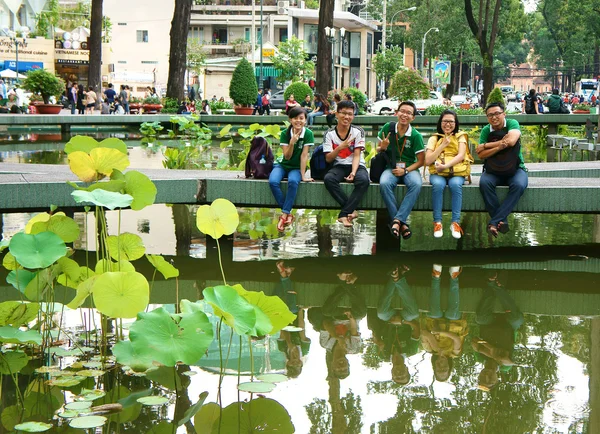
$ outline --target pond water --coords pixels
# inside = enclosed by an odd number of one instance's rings
[[[52,382],[58,374],[33,372],[44,362],[35,358],[16,376],[2,375],[2,408],[0,433],[9,433],[16,420],[39,420],[54,423],[50,432],[77,432],[54,414],[92,389],[107,392],[92,405],[120,402],[124,408],[120,412],[106,415],[108,422],[95,433],[155,433],[252,432],[244,429],[246,419],[227,405],[253,399],[244,409],[251,425],[270,427],[256,432],[337,433],[600,433],[600,248],[600,219],[590,215],[514,215],[511,220],[512,234],[492,241],[483,231],[485,214],[471,212],[464,215],[466,235],[461,241],[435,240],[429,232],[431,213],[413,213],[412,228],[427,228],[402,245],[400,252],[378,252],[373,213],[362,213],[355,228],[348,230],[335,223],[335,212],[300,210],[292,228],[282,236],[272,230],[278,214],[272,209],[239,209],[241,224],[231,240],[220,240],[227,283],[279,296],[296,316],[295,328],[250,341],[238,339],[225,324],[220,330],[221,346],[215,340],[198,363],[158,369],[142,377],[107,363],[101,373],[76,374],[99,368],[97,355],[77,356],[77,348],[93,346],[102,320],[87,307],[54,315],[61,331],[54,327],[54,343],[44,361],[78,377],[76,385]],[[195,228],[196,207],[155,205],[138,212],[107,212],[108,233],[131,232],[141,236],[148,254],[162,254],[181,271],[177,282],[156,275],[143,257],[132,264],[153,281],[149,311],[161,306],[174,313],[181,299],[199,300],[203,289],[223,283],[215,246]],[[250,374],[283,374],[290,377],[262,397],[237,390],[237,383],[250,381]],[[2,214],[2,237],[7,240],[22,229],[33,214]],[[81,265],[96,250],[95,235],[86,233],[74,243],[74,257]],[[206,405],[188,422],[177,425],[203,392],[208,392],[207,402],[220,402],[224,410],[219,423],[212,424],[219,414],[217,405]],[[58,285],[54,290],[54,301],[68,304],[76,290]],[[21,293],[6,283],[0,294],[0,301],[23,299]],[[148,395],[165,397],[167,402],[159,406],[144,406],[135,400]],[[80,227],[96,227],[92,215],[78,212],[73,217]],[[209,317],[215,329],[219,318]]]

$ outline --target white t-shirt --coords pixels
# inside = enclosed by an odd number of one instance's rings
[[[365,147],[365,131],[360,127],[352,125],[351,124],[348,137],[351,137],[350,146],[339,153],[334,161],[334,165],[351,165],[355,148],[361,148],[360,161],[360,165],[365,166],[364,156],[362,151]],[[323,139],[323,152],[327,153],[331,152],[341,144],[347,137],[341,138],[338,134],[335,127],[326,132]]]

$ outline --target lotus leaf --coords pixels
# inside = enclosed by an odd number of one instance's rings
[[[10,352],[0,353],[0,374],[9,375],[16,374],[28,364],[29,358],[24,352],[20,351],[8,351]]]
[[[294,321],[296,317],[289,309],[285,303],[278,296],[266,296],[263,292],[247,291],[240,285],[234,285],[233,288],[250,303],[260,309],[269,318],[272,328],[265,333],[272,334],[277,332]]]
[[[146,257],[151,264],[163,275],[166,280],[172,277],[179,277],[179,270],[175,268],[172,264],[166,261],[162,256],[158,255],[146,255]]]
[[[33,422],[31,421],[29,422],[22,423],[14,426],[14,429],[18,431],[29,432],[43,432],[47,431],[54,426],[51,424],[40,422]]]
[[[187,314],[199,311],[205,312],[206,305],[204,301],[203,300],[199,300],[195,302],[192,302],[186,299],[184,299],[180,301],[180,310],[183,314]]]
[[[112,174],[113,168],[122,171],[130,165],[127,155],[115,149],[105,148],[96,148],[91,150],[89,154],[81,151],[77,151],[73,152],[68,155],[69,165],[72,172],[83,182],[94,182]]]
[[[131,271],[132,272],[136,271],[134,266],[128,261],[124,259],[118,262],[114,262],[109,259],[101,259],[96,263],[95,272],[97,274],[101,274],[108,271],[114,271],[112,272],[122,271],[127,272]]]
[[[57,235],[51,232],[44,232],[37,234],[26,234],[21,232],[14,235],[10,241],[9,250],[23,267],[32,269],[48,267],[61,257],[66,256],[67,250],[64,241]]]
[[[154,183],[145,175],[137,171],[128,171],[124,176],[126,181],[125,186],[125,192],[135,198],[131,204],[131,209],[136,210],[140,210],[149,205],[152,205],[156,199],[157,189]]]
[[[12,271],[13,270],[22,269],[22,268],[17,261],[13,255],[9,252],[7,252],[3,259],[2,264],[6,270]]]
[[[37,274],[28,270],[21,269],[12,271],[8,275],[6,279],[7,283],[11,284],[14,288],[24,293],[27,286],[35,277]]]
[[[72,259],[67,257],[62,257],[57,262],[60,268],[61,273],[63,273],[67,279],[73,282],[80,280],[81,274],[80,267],[78,263]]]
[[[140,396],[140,395],[133,393],[125,387],[121,385],[110,388],[105,397],[95,403],[97,405],[111,404],[117,402],[123,405],[123,409],[121,412],[110,415],[111,422],[124,423],[137,419],[142,408],[141,404],[134,401],[129,404],[126,404],[130,397],[135,396]]]
[[[253,306],[237,293],[235,289],[230,286],[219,286],[206,288],[203,292],[204,298],[213,308],[215,314],[219,317],[223,317],[224,321],[240,335],[244,335],[252,331],[256,324],[256,311]]]
[[[80,412],[79,411],[71,410],[66,410],[59,413],[58,414],[59,417],[64,418],[69,418],[67,419],[73,418],[78,416]]]
[[[116,138],[106,138],[99,143],[99,147],[109,148],[113,148],[118,150],[122,152],[123,154],[127,154],[127,146],[125,142],[120,139]]]
[[[96,307],[102,314],[112,318],[132,318],[147,307],[149,300],[149,285],[147,280],[142,274],[135,272],[108,272],[96,277],[92,289],[93,296]]]
[[[289,379],[286,375],[280,374],[264,374],[256,377],[256,379],[262,381],[270,383],[275,383],[284,382],[288,380]]]
[[[176,432],[177,427],[173,424],[167,421],[164,421],[164,420],[159,423],[152,426],[150,430],[148,430],[146,434],[171,434],[175,432]]]
[[[49,231],[56,234],[66,243],[71,243],[79,238],[80,230],[78,225],[72,218],[62,215],[54,215],[47,221],[41,221],[34,224],[31,228],[30,233],[35,234],[42,232]]]
[[[273,125],[269,125],[265,127],[265,132],[275,137],[279,138],[279,137],[281,133],[281,129],[279,125],[275,124]]]
[[[119,341],[113,348],[113,353],[116,357],[119,363],[130,367],[134,372],[144,372],[150,369],[154,366],[153,361],[154,360],[153,355],[148,352],[147,349],[134,347],[133,343],[130,341]]]
[[[220,148],[223,149],[224,149],[232,145],[233,143],[233,139],[227,139],[229,140],[225,140],[220,143]]]
[[[39,270],[27,286],[24,293],[27,298],[32,301],[42,301],[48,289],[52,287],[54,279],[59,269],[58,267],[50,267],[50,268]]]
[[[85,416],[81,417],[75,418],[69,422],[69,426],[74,428],[85,429],[95,428],[101,426],[105,424],[107,420],[107,418],[103,416]]]
[[[267,398],[260,398],[245,402],[235,402],[223,409],[220,422],[218,420],[214,423],[212,433],[217,434],[220,427],[220,432],[225,433],[235,432],[241,434],[249,434],[257,432],[267,433],[290,434],[294,432],[294,427],[291,421],[291,417],[284,407],[277,401]]]
[[[201,358],[213,339],[213,328],[206,315],[200,311],[178,317],[174,317],[162,307],[148,313],[139,313],[136,321],[131,325],[129,335],[135,351],[151,353],[154,361],[166,366],[173,366],[177,363],[194,364]]]
[[[112,192],[123,192],[125,188],[125,180],[110,180],[106,181],[100,181],[88,186],[81,186],[74,182],[68,181],[66,183],[76,190],[88,191],[89,192],[99,189]],[[113,169],[113,175],[117,171]]]
[[[231,126],[233,125],[229,124],[227,125],[221,129],[218,135],[218,136],[222,138],[223,137],[230,133],[230,129],[233,127]]]
[[[123,260],[132,261],[141,258],[145,252],[145,248],[142,239],[138,235],[130,233],[123,233],[118,236],[108,236],[107,243],[110,255],[115,261]]]
[[[77,375],[85,377],[99,377],[105,374],[105,371],[99,370],[82,370],[77,372]]]
[[[177,422],[177,426],[181,426],[190,421],[193,416],[200,410],[204,403],[204,402],[208,396],[208,392],[202,392],[199,396],[198,402],[193,405],[185,411],[184,416],[181,420]]]
[[[225,199],[217,199],[210,205],[204,205],[198,208],[196,221],[198,229],[202,232],[216,239],[220,238],[223,235],[229,235],[234,233],[239,223],[239,216],[234,204]]]
[[[65,153],[69,154],[76,151],[81,151],[87,153],[91,152],[91,150],[99,146],[99,143],[93,138],[89,136],[79,136],[79,135],[71,138],[69,142],[65,146]]]
[[[6,430],[11,431],[13,430],[15,425],[19,423],[22,419],[22,407],[19,405],[14,405],[10,406],[6,406],[2,411],[1,416],[1,420],[2,424]]]
[[[274,383],[264,382],[254,381],[256,382],[250,382],[240,383],[238,386],[238,390],[243,391],[254,393],[268,393],[272,391],[276,387]]]
[[[99,189],[89,192],[80,190],[74,191],[71,194],[74,199],[77,203],[87,202],[92,203],[97,206],[103,206],[114,211],[115,208],[126,208],[132,203],[133,197],[129,195],[115,192],[111,192]]]
[[[42,213],[37,214],[30,219],[27,223],[25,227],[24,232],[28,234],[31,233],[31,228],[32,230],[33,225],[39,222],[47,222],[52,216],[52,215],[46,212],[42,212]],[[66,215],[62,212],[60,212],[55,215]]]
[[[76,275],[73,269],[69,266],[68,270],[68,274],[64,274],[65,270],[62,266],[61,268],[64,273],[58,276],[57,281],[61,285],[77,289],[78,286],[84,281],[97,274],[94,271],[87,267],[83,266],[78,266],[78,274]],[[61,265],[61,261],[63,258],[57,262]]]
[[[79,401],[77,402],[71,402],[67,404],[66,404],[65,408],[71,410],[83,410],[91,408],[93,402],[89,401]]]
[[[196,431],[196,434],[211,434],[214,424],[218,419],[220,414],[221,408],[217,403],[211,402],[203,405],[199,412],[194,416],[194,427]]]
[[[22,344],[31,343],[41,345],[42,339],[41,335],[37,331],[31,330],[23,331],[17,328],[8,326],[0,327],[0,342],[5,343],[9,343]]]
[[[11,325],[16,326],[20,326],[28,323],[37,317],[38,312],[40,308],[40,305],[36,303],[25,303],[14,301],[8,301],[0,303],[0,326]]]
[[[165,404],[169,402],[169,399],[165,397],[161,396],[147,396],[138,399],[137,402],[141,403],[142,405],[151,406],[160,406]]]
[[[97,369],[102,368],[103,364],[101,362],[97,361],[89,361],[87,362],[83,362],[81,365],[89,369]]]
[[[69,376],[67,377],[61,377],[49,380],[47,385],[55,386],[61,388],[67,388],[79,385],[82,381],[87,378],[80,376]]]
[[[80,395],[76,398],[83,401],[93,401],[97,399],[99,399],[105,396],[106,392],[105,391],[96,389],[92,390],[86,389],[85,388],[81,390]]]
[[[82,305],[90,294],[91,294],[95,281],[98,276],[92,275],[91,277],[83,281],[77,286],[77,290],[76,295],[74,298],[67,306],[72,309],[76,309]]]

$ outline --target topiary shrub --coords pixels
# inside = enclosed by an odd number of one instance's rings
[[[179,110],[179,105],[180,107],[179,101],[175,98],[164,97],[162,103],[163,107],[161,111],[162,113],[171,114],[176,114]]]
[[[284,94],[284,99],[287,100],[290,94],[294,94],[295,100],[300,102],[305,99],[306,95],[310,95],[311,99],[314,97],[313,93],[310,87],[306,83],[300,82],[295,82],[290,85],[285,89]]]
[[[59,98],[65,90],[65,84],[63,80],[52,73],[44,69],[37,69],[29,72],[23,82],[23,88],[28,91],[40,94],[45,104],[49,104],[49,98],[52,96]]]
[[[247,59],[242,58],[237,65],[233,73],[229,89],[229,96],[236,105],[246,107],[254,105],[257,99],[258,89],[253,67]]]
[[[359,114],[364,114],[364,109],[366,105],[367,97],[363,92],[356,88],[349,87],[342,90],[340,96],[344,99],[346,94],[350,94],[352,96],[352,100],[356,103],[359,109]]]
[[[391,80],[391,84],[388,91],[390,97],[396,97],[401,101],[425,98],[429,98],[429,85],[416,71],[409,69],[401,69],[395,73]]]
[[[507,107],[507,104],[505,99],[502,93],[500,88],[496,87],[490,93],[487,98],[486,105],[486,106],[492,103],[502,103],[505,108]]]

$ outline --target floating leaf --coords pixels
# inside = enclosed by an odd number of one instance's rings
[[[73,402],[66,404],[65,408],[71,410],[83,410],[91,408],[92,404],[92,402],[88,401],[75,401],[77,402]]]
[[[48,220],[35,223],[31,228],[30,234],[36,234],[42,232],[49,231],[54,233],[60,237],[65,243],[69,243],[73,242],[79,238],[80,230],[78,224],[71,218],[64,215],[54,215]]]
[[[172,277],[179,277],[179,270],[175,268],[172,264],[166,261],[162,256],[158,255],[146,255],[146,257],[151,264],[163,275],[166,280]]]
[[[28,285],[35,277],[37,274],[28,270],[21,269],[17,270],[11,271],[8,275],[6,279],[7,283],[11,284],[16,289],[23,293]]]
[[[30,422],[32,421],[23,423],[14,426],[14,429],[18,431],[29,432],[43,432],[47,431],[54,426],[51,424],[40,422]]]
[[[218,317],[223,317],[225,322],[239,334],[244,335],[250,332],[256,326],[256,312],[253,306],[237,293],[235,289],[229,286],[222,285],[220,286],[206,288],[203,292],[204,298],[213,308],[215,313]]]
[[[234,285],[233,288],[250,303],[258,308],[269,318],[272,328],[265,333],[269,334],[273,334],[277,332],[294,321],[296,317],[289,309],[285,303],[278,296],[266,296],[263,292],[247,291],[240,285]]]
[[[108,236],[107,243],[110,256],[115,260],[123,260],[132,261],[141,258],[145,252],[145,248],[141,237],[135,234],[129,233],[123,233],[118,236]]]
[[[223,433],[240,433],[247,434],[259,432],[266,433],[291,434],[294,430],[290,415],[282,405],[276,401],[268,398],[260,398],[245,402],[235,402],[223,409],[220,419],[215,422],[213,426],[213,434],[217,433],[219,429]]]
[[[26,234],[21,232],[14,235],[10,241],[9,250],[23,267],[32,269],[48,267],[61,257],[66,256],[67,250],[64,241],[57,235],[51,232],[44,232],[37,234]]]
[[[58,366],[43,366],[36,369],[35,370],[36,373],[40,373],[42,374],[49,373],[60,372],[61,370],[62,369]]]
[[[208,396],[208,392],[203,392],[199,395],[199,399],[197,403],[193,405],[185,411],[183,418],[177,422],[177,426],[181,426],[190,421],[193,416],[200,410],[205,401]]]
[[[223,235],[230,235],[235,231],[239,223],[239,218],[237,210],[231,202],[225,199],[217,199],[210,205],[204,205],[198,208],[196,221],[198,229],[202,232],[216,239],[220,238]]]
[[[116,149],[104,148],[96,148],[91,150],[89,154],[81,151],[72,152],[68,156],[69,165],[72,172],[83,182],[93,182],[103,178],[112,174],[113,168],[122,171],[130,165],[127,155]]]
[[[135,272],[108,272],[96,277],[92,289],[95,304],[98,311],[107,316],[113,318],[132,318],[147,307],[149,300],[149,285],[147,280],[142,274]]]
[[[48,381],[48,385],[55,386],[61,388],[66,388],[75,386],[79,384],[86,379],[85,377],[75,376],[71,376],[69,377],[63,377],[52,379]]]
[[[141,403],[142,405],[151,406],[160,406],[165,404],[169,402],[169,399],[165,397],[161,396],[148,396],[137,399],[137,402]]]
[[[78,190],[71,193],[72,196],[77,203],[88,202],[92,203],[97,206],[102,206],[112,210],[116,208],[126,208],[132,203],[133,197],[129,195],[97,189],[91,192]]]
[[[0,353],[0,374],[9,375],[16,374],[28,364],[29,358],[24,352],[20,351],[9,351],[4,353]]]
[[[97,361],[86,361],[88,362],[83,362],[82,365],[90,369],[98,369],[102,367],[103,365],[101,362]]]
[[[40,305],[36,303],[26,303],[14,301],[8,301],[0,303],[0,326],[11,325],[20,326],[28,323],[38,316],[37,315],[40,308]]]
[[[65,411],[58,413],[58,416],[62,418],[73,418],[78,416],[79,414],[79,412],[74,410],[65,410]]]
[[[82,370],[77,372],[77,375],[85,377],[99,377],[105,374],[105,371],[99,370]]]
[[[286,375],[278,374],[264,374],[256,377],[257,380],[270,383],[275,383],[284,382],[288,380],[289,379]]]
[[[295,326],[287,326],[281,329],[282,331],[295,332],[300,332],[304,330],[303,328]]]
[[[73,428],[86,429],[96,428],[105,424],[108,418],[101,416],[84,416],[82,417],[74,418],[69,422],[69,426]]]
[[[17,328],[8,326],[0,327],[0,342],[5,343],[25,344],[30,343],[41,345],[42,341],[41,335],[36,331],[32,330],[22,331]]]
[[[275,384],[266,382],[258,382],[250,382],[240,383],[238,386],[238,390],[243,391],[254,393],[266,393],[270,392],[275,388]]]

